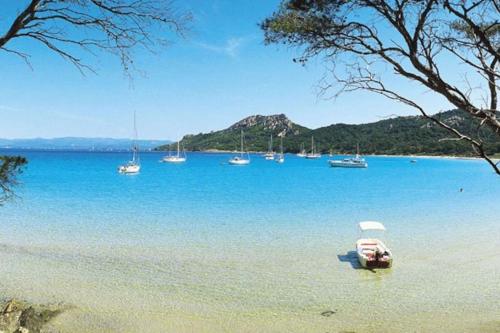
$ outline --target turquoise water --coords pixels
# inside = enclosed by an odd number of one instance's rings
[[[328,167],[326,156],[320,160],[306,160],[289,155],[282,166],[253,154],[251,165],[241,167],[227,165],[229,154],[189,153],[187,163],[179,165],[159,163],[161,153],[141,154],[142,171],[137,175],[117,174],[117,166],[130,158],[127,153],[22,152],[30,161],[18,188],[18,198],[1,208],[0,223],[1,258],[10,264],[0,270],[1,275],[23,272],[23,276],[3,285],[0,292],[41,301],[64,301],[86,311],[72,313],[78,318],[90,316],[102,331],[136,331],[138,318],[128,322],[127,309],[136,307],[149,314],[148,321],[152,331],[287,331],[287,325],[308,331],[310,327],[377,331],[397,317],[400,324],[392,324],[392,331],[405,331],[401,326],[422,321],[411,310],[426,305],[438,308],[444,304],[450,308],[450,317],[432,319],[455,321],[454,329],[491,323],[489,312],[498,314],[500,306],[494,295],[500,287],[476,288],[467,281],[488,285],[500,279],[500,273],[489,265],[500,260],[485,253],[500,246],[500,180],[483,161],[428,158],[417,158],[418,163],[410,163],[410,158],[368,157],[369,169],[336,169]],[[395,254],[395,268],[390,272],[374,273],[358,270],[349,256],[358,233],[355,225],[362,220],[381,220],[388,228],[387,241]],[[376,303],[391,311],[369,322],[355,315],[364,297],[374,288],[391,292],[392,307],[385,297],[376,296]],[[469,251],[474,251],[478,270],[453,277],[457,299],[449,299],[446,274],[458,274],[458,267],[449,264],[459,257],[469,261]],[[344,320],[322,318],[318,313],[333,306],[345,307]],[[424,297],[403,306],[394,300],[406,287],[415,298],[422,292]],[[443,286],[443,293],[437,292],[431,306],[425,281],[431,278]],[[456,321],[464,303],[472,301],[470,315]],[[67,328],[74,320],[63,316],[60,325]],[[174,314],[166,325],[163,310]],[[333,281],[337,287],[327,292],[324,288]],[[375,276],[378,282],[373,286],[367,285]],[[482,298],[482,306],[472,300]],[[101,295],[107,295],[104,306]],[[119,300],[128,300],[125,307]]]

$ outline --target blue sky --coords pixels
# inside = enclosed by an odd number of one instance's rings
[[[258,23],[277,8],[279,1],[264,0],[248,1],[213,1],[191,0],[181,4],[190,8],[194,16],[191,31],[185,39],[175,39],[171,46],[158,55],[152,55],[141,51],[137,52],[136,65],[147,74],[135,77],[133,90],[115,58],[108,56],[88,60],[98,68],[98,74],[83,76],[71,65],[41,46],[27,43],[17,43],[18,49],[31,54],[32,69],[15,56],[0,52],[0,137],[10,138],[76,136],[97,137],[131,137],[133,109],[137,109],[137,120],[140,138],[176,139],[185,134],[221,129],[249,115],[284,113],[295,122],[313,128],[339,122],[350,123],[362,123],[375,121],[392,114],[407,115],[416,113],[404,106],[367,93],[352,93],[330,101],[317,96],[317,86],[325,71],[324,64],[318,59],[303,67],[291,62],[298,51],[285,47],[265,46]],[[448,105],[423,92],[423,105],[432,111],[447,109]],[[27,1],[17,1],[0,16],[0,35],[4,32],[9,16],[16,10],[15,6]],[[417,93],[408,86],[408,92]]]

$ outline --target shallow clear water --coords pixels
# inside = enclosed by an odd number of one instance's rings
[[[124,153],[24,152],[30,162],[18,191],[19,198],[0,208],[0,296],[15,296],[38,302],[63,302],[74,305],[74,309],[57,318],[54,325],[67,331],[101,331],[206,332],[313,332],[366,331],[375,332],[436,331],[499,331],[500,291],[500,180],[483,161],[421,158],[413,165],[408,158],[368,157],[369,169],[332,169],[325,160],[305,160],[289,155],[283,166],[254,155],[250,166],[228,166],[226,154],[191,154],[184,165],[159,164],[160,153],[141,154],[142,169],[140,175],[119,175],[116,167],[130,157]],[[358,221],[381,220],[388,229],[387,242],[395,254],[395,264],[392,270],[372,272],[358,269],[353,253]],[[335,310],[335,314],[327,317],[320,314],[327,310]]]

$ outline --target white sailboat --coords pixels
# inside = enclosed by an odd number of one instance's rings
[[[280,153],[276,159],[274,160],[278,163],[284,163],[285,159],[283,149],[283,137],[280,137]]]
[[[321,158],[321,154],[316,152],[316,149],[314,143],[314,138],[312,135],[311,140],[311,151],[310,153],[305,155],[305,158],[310,159],[316,159]]]
[[[172,163],[181,163],[186,162],[187,158],[185,153],[183,150],[183,155],[181,155],[180,148],[180,143],[178,140],[177,145],[177,154],[175,155],[171,155],[169,149],[169,155],[164,157],[162,160],[163,162]]]
[[[306,152],[304,144],[302,142],[300,152],[296,154],[296,156],[301,157],[305,157],[307,155]]]
[[[268,152],[267,151],[264,155],[264,158],[267,160],[274,160],[275,156],[275,152],[273,150],[273,137],[271,134],[270,138]]]
[[[118,171],[123,174],[134,174],[139,173],[141,167],[140,165],[138,148],[137,143],[137,137],[136,118],[136,114],[134,110],[134,137],[132,149],[133,153],[132,160],[131,160],[125,164],[118,167]]]
[[[329,163],[331,167],[355,168],[367,168],[368,164],[365,160],[365,159],[360,156],[359,151],[359,144],[357,144],[357,152],[355,156],[355,157],[350,158],[346,158],[342,160],[329,160],[328,163]]]
[[[229,164],[234,165],[246,165],[250,164],[250,160],[248,152],[246,158],[244,156],[243,137],[243,130],[241,130],[241,139],[240,154],[236,156],[233,156],[228,162]]]

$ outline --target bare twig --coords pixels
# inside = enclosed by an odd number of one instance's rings
[[[170,1],[152,0],[31,0],[13,21],[9,28],[0,38],[0,50],[13,53],[27,61],[30,55],[5,46],[14,39],[24,38],[31,39],[41,44],[70,62],[83,73],[96,71],[89,61],[82,59],[78,48],[91,55],[96,55],[98,51],[108,52],[118,57],[124,71],[128,74],[134,69],[133,50],[140,46],[152,53],[166,45],[170,32],[183,37],[191,14],[177,12]]]

